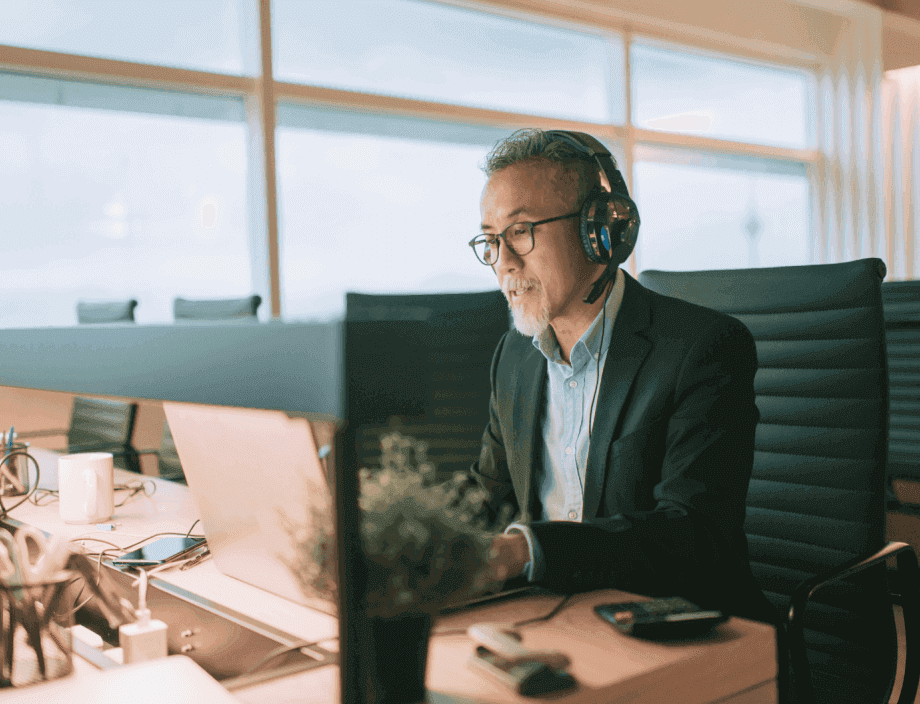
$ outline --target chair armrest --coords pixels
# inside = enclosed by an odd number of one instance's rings
[[[818,590],[829,584],[856,574],[874,566],[885,563],[889,557],[896,556],[899,576],[903,570],[903,607],[906,651],[905,672],[898,704],[913,704],[920,680],[920,610],[920,572],[915,552],[907,543],[891,542],[880,550],[870,555],[855,558],[833,569],[801,582],[792,594],[787,621],[788,648],[795,680],[796,700],[804,702],[815,701],[804,637],[804,614],[807,603]]]

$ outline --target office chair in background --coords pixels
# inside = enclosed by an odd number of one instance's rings
[[[175,322],[241,319],[257,319],[257,311],[263,299],[258,295],[252,295],[244,298],[200,300],[185,299],[180,297],[175,298],[173,304],[174,318]]]
[[[885,501],[888,412],[888,382],[880,282],[886,270],[880,259],[868,259],[842,264],[721,271],[679,272],[645,271],[639,281],[652,290],[730,314],[746,324],[756,340],[759,368],[755,380],[756,400],[761,416],[756,433],[754,467],[748,496],[746,526],[752,569],[766,595],[785,619],[795,701],[865,704],[887,702],[897,666],[896,629],[886,577],[886,561],[897,555],[907,646],[905,676],[899,703],[914,703],[920,671],[917,559],[906,543],[885,544]],[[784,697],[791,697],[781,673]]]
[[[882,295],[884,308],[890,389],[890,435],[888,465],[888,474],[895,501],[894,507],[915,513],[920,512],[920,281],[910,281],[886,282],[882,284]]]
[[[380,437],[393,429],[427,443],[429,460],[437,467],[438,478],[449,478],[455,471],[467,471],[480,452],[483,432],[489,420],[490,370],[492,356],[501,337],[509,328],[508,305],[501,291],[494,292],[392,295],[346,293],[346,359],[350,421],[358,425],[358,462],[364,467],[380,466]]]
[[[126,401],[81,397],[74,397],[69,428],[32,431],[18,434],[18,438],[23,440],[32,438],[66,436],[68,453],[87,452],[111,452],[114,457],[114,466],[134,472],[141,472],[136,449],[131,444],[138,404]]]
[[[79,324],[124,323],[135,323],[134,311],[138,304],[137,300],[131,299],[124,301],[90,302],[81,301],[77,302],[77,316]]]

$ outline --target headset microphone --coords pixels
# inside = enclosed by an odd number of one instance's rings
[[[614,279],[616,267],[608,267],[592,285],[590,290],[583,300],[583,302],[589,305],[593,304],[602,294],[608,283]]]
[[[597,139],[585,133],[568,131],[552,130],[545,133],[548,138],[561,140],[576,150],[582,157],[595,161],[606,178],[610,191],[597,186],[589,193],[582,206],[579,221],[579,236],[582,247],[589,261],[607,266],[604,272],[592,285],[583,302],[591,305],[600,297],[609,282],[613,280],[616,270],[632,253],[637,239],[640,221],[637,207],[629,195],[625,182],[610,153]]]

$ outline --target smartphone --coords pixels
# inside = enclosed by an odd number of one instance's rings
[[[118,566],[152,566],[161,565],[186,556],[200,546],[206,543],[206,539],[174,536],[161,538],[142,547],[112,560],[112,564]]]

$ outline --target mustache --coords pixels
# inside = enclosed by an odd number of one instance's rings
[[[506,298],[510,298],[511,292],[525,291],[532,288],[538,291],[540,290],[540,284],[536,280],[523,277],[506,277],[501,284],[501,289]]]

